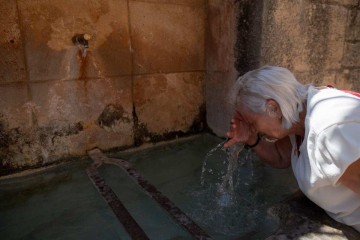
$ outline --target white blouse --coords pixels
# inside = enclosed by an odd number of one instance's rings
[[[334,219],[347,225],[351,226],[360,231],[360,196],[348,188],[337,182],[349,165],[360,158],[360,99],[352,95],[333,88],[319,89],[310,86],[308,93],[307,104],[307,113],[305,121],[305,133],[304,140],[299,148],[300,154],[298,155],[297,146],[295,136],[291,137],[293,147],[292,160],[292,167],[300,188],[303,192],[310,199],[322,208]]]

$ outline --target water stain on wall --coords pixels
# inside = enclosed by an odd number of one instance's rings
[[[69,154],[64,154],[71,143],[70,137],[78,134],[84,130],[83,124],[81,122],[69,124],[56,124],[49,126],[29,129],[15,128],[10,128],[6,119],[0,113],[0,176],[32,167],[38,167],[55,163],[67,157],[70,157]]]
[[[164,141],[180,137],[183,137],[199,133],[205,130],[211,132],[207,125],[205,120],[206,118],[206,105],[202,104],[199,108],[199,113],[194,119],[191,125],[187,131],[167,131],[160,134],[158,133],[149,131],[148,127],[144,123],[140,123],[135,111],[135,109],[133,114],[134,124],[134,145],[139,146],[147,142],[157,142]]]
[[[100,127],[108,131],[111,131],[118,132],[121,128],[122,123],[128,123],[131,121],[128,115],[122,106],[118,105],[108,104],[98,118],[96,122]]]
[[[234,51],[236,60],[235,63],[235,67],[239,73],[241,75],[252,69],[259,67],[260,62],[261,48],[261,44],[262,24],[263,1],[255,0],[246,0],[239,4],[239,12],[237,22],[237,38]]]

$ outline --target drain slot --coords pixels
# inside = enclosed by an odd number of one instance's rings
[[[98,149],[95,149],[87,153],[93,160],[95,165],[100,165],[104,163],[116,165],[126,172],[132,179],[134,181],[143,188],[148,195],[160,204],[161,207],[167,211],[170,215],[176,222],[190,233],[195,239],[205,240],[209,240],[212,238],[202,229],[190,218],[183,212],[172,202],[152,185],[146,180],[133,168],[129,162],[121,159],[109,158],[105,155]]]
[[[118,219],[122,224],[132,239],[146,240],[149,239],[143,230],[132,217],[113,191],[106,183],[104,179],[100,175],[96,167],[92,166],[86,169],[87,174],[91,180],[98,191],[111,208]]]

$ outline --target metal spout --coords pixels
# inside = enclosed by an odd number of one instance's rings
[[[89,46],[89,42],[87,42],[91,39],[91,35],[89,34],[75,34],[77,35],[73,36],[72,41],[75,45],[80,45],[84,47],[84,48],[88,48]]]

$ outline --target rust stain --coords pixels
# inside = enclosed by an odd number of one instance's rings
[[[86,71],[88,62],[87,60],[87,56],[83,57],[83,54],[81,50],[79,50],[78,53],[78,57],[80,64],[79,64],[80,66],[79,71],[79,75],[78,79],[81,80],[86,79]]]
[[[79,62],[79,67],[78,80],[83,80],[85,98],[88,99],[88,89],[87,72],[88,64],[89,60],[88,59],[88,55],[83,56],[83,51],[80,49],[79,48],[77,57]],[[89,54],[88,51],[87,54]]]

